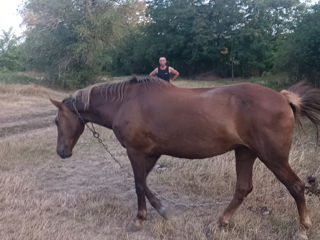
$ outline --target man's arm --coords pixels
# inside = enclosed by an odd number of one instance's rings
[[[173,68],[171,67],[169,67],[169,72],[170,74],[174,74],[174,77],[169,81],[171,82],[175,81],[179,76],[179,72]]]
[[[158,72],[158,68],[155,68],[149,75],[149,76],[154,77]]]

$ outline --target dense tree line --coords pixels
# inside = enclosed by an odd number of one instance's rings
[[[2,31],[0,39],[0,71],[15,71],[22,70],[23,66],[22,65],[22,47],[20,43],[19,45],[19,37],[15,36],[12,29],[9,29],[9,31]]]
[[[309,12],[303,18],[299,23],[295,29],[295,33],[288,35],[290,37],[282,57],[283,61],[277,65],[282,67],[282,71],[290,71],[291,75],[295,76],[298,80],[303,79],[309,80],[311,82],[320,87],[320,3],[311,8]]]
[[[184,75],[191,75],[206,71],[213,70],[221,76],[231,76],[233,71],[235,76],[247,77],[260,74],[265,71],[270,71],[273,66],[275,52],[277,51],[278,40],[288,33],[293,31],[301,15],[306,10],[304,5],[295,0],[215,0],[206,1],[194,0],[154,0],[148,2],[147,14],[151,19],[150,23],[138,26],[130,32],[115,51],[112,58],[114,61],[112,66],[117,73],[128,73],[133,72],[144,73],[156,63],[158,56],[165,55]]]
[[[298,0],[132,0],[26,0],[21,12],[27,29],[23,41],[19,41],[11,32],[2,34],[0,42],[0,69],[15,70],[33,70],[45,72],[49,81],[53,84],[65,87],[79,87],[95,81],[96,76],[106,74],[116,75],[139,74],[147,74],[156,66],[160,56],[166,56],[171,64],[185,76],[193,76],[203,72],[212,71],[223,77],[243,77],[260,76],[265,73],[287,72],[293,80],[307,79],[319,85],[320,67],[320,4],[309,6]]]
[[[49,80],[64,87],[75,87],[88,84],[94,80],[94,76],[106,70],[106,66],[110,65],[112,61],[108,52],[115,44],[121,40],[125,33],[133,24],[137,22],[138,2],[129,0],[118,3],[112,0],[82,0],[78,1],[68,0],[59,0],[55,1],[47,0],[27,0],[22,13],[27,28],[25,44],[25,59],[26,67],[30,69],[34,69],[48,73]]]

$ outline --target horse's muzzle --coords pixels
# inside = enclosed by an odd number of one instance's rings
[[[64,149],[63,150],[57,149],[57,154],[63,159],[68,158],[72,156],[72,152]]]

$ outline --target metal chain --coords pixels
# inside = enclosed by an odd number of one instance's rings
[[[109,149],[107,145],[103,142],[103,140],[100,136],[100,134],[96,131],[94,126],[92,122],[91,125],[91,129],[88,124],[86,124],[87,128],[92,132],[93,136],[93,137],[97,139],[98,143],[100,143],[106,151],[111,157],[119,166],[121,169],[122,167],[121,163],[117,160],[117,159],[112,153]]]
[[[82,117],[79,112],[75,105],[75,101],[76,100],[72,101],[73,106],[76,113],[79,118],[82,122],[92,133],[93,137],[97,139],[98,143],[100,143],[108,154],[111,156],[112,160],[113,160],[118,164],[121,169],[122,167],[122,165],[121,164],[110,151],[108,147],[103,141],[103,140],[100,136],[100,135],[96,130],[93,123],[91,121],[91,128],[88,124]]]

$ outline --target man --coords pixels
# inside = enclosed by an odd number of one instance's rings
[[[180,73],[173,68],[166,65],[167,61],[165,57],[160,57],[159,62],[160,66],[154,69],[150,74],[151,77],[155,76],[171,83],[177,79]],[[170,78],[170,74],[173,74],[174,76],[171,80]]]

